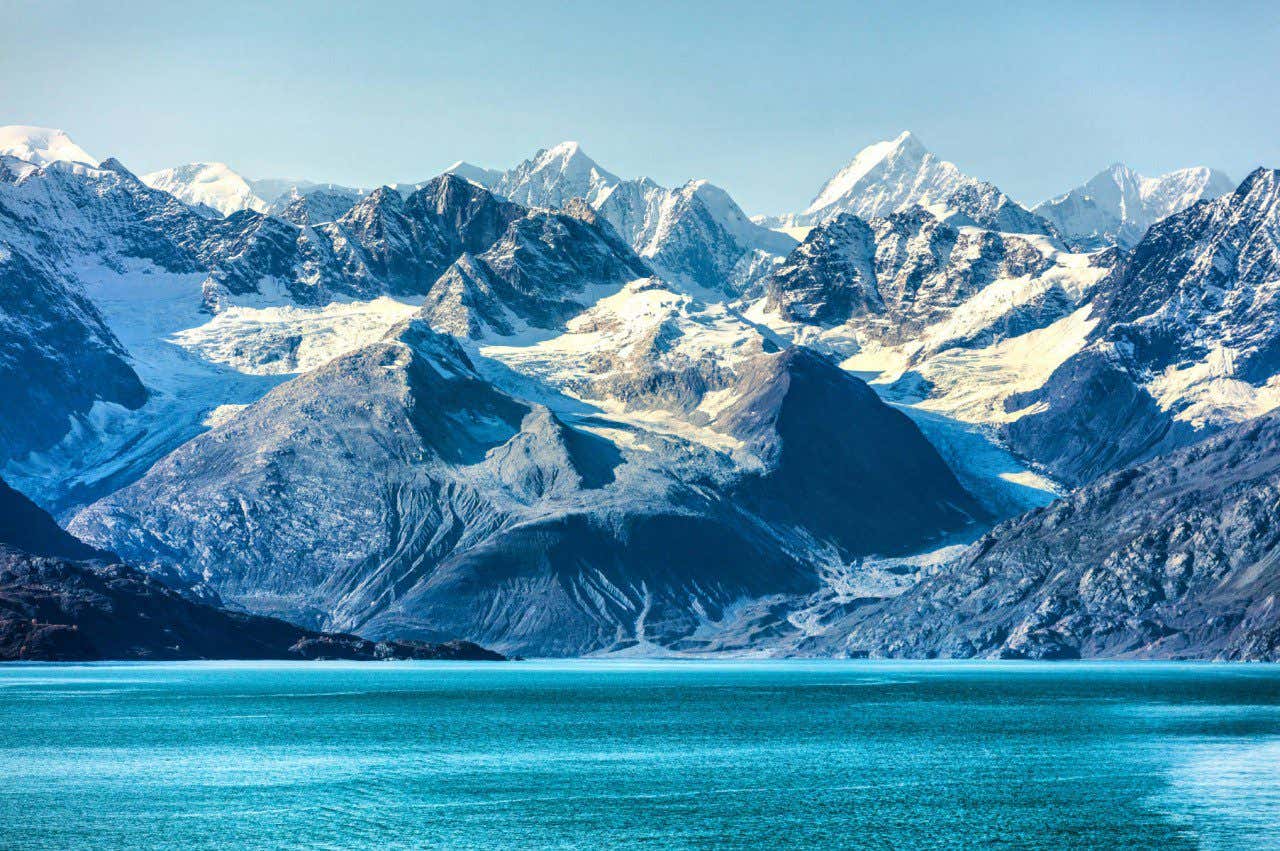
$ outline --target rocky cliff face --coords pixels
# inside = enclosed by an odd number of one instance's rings
[[[130,260],[148,261],[160,269],[175,273],[200,271],[200,262],[191,247],[198,240],[209,220],[167,193],[149,188],[113,158],[96,167],[78,163],[54,162],[42,167],[15,159],[0,157],[0,236],[15,248],[62,269],[87,261],[111,269],[123,269]]]
[[[205,288],[205,301],[214,309],[236,297],[284,288],[296,304],[322,304],[338,296],[369,298],[379,295],[424,296],[448,266],[464,252],[482,252],[501,237],[509,225],[525,213],[522,208],[496,198],[486,190],[460,178],[448,175],[437,178],[407,198],[387,187],[370,192],[336,219],[309,224],[314,219],[305,202],[295,206],[291,221],[244,211],[208,227],[198,249],[204,263],[212,270]]]
[[[651,271],[592,209],[571,202],[566,211],[535,210],[512,222],[499,237],[478,254],[465,253],[449,267],[429,291],[421,314],[434,326],[462,337],[477,338],[490,334],[508,336],[527,328],[555,329],[598,298],[629,281],[647,276]]]
[[[864,607],[853,615],[846,635],[837,642],[840,652],[911,657],[1098,658],[1280,659],[1280,418],[1272,415],[1235,427],[1194,446],[1102,478],[1050,506],[996,527],[960,557],[896,599]]]

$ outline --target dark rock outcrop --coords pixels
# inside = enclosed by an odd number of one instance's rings
[[[466,641],[437,644],[400,640],[375,642],[351,635],[316,633],[276,619],[222,609],[190,600],[138,570],[122,563],[69,561],[61,558],[37,556],[0,545],[0,660],[51,661],[233,659],[460,660],[499,660],[504,657]]]

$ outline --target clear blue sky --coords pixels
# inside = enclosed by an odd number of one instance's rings
[[[1064,190],[1119,159],[1149,174],[1191,164],[1215,165],[1238,179],[1256,165],[1280,166],[1280,2],[1128,3],[695,3],[402,2],[346,3],[0,2],[0,122],[60,126],[95,156],[115,155],[139,172],[189,161],[222,159],[250,177],[291,176],[363,184],[423,179],[459,158],[503,168],[554,142],[576,138],[598,162],[625,177],[647,175],[667,184],[704,176],[729,189],[750,213],[803,208],[825,179],[865,144],[910,128],[936,153],[1028,202]]]

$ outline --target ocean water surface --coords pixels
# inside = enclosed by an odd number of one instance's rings
[[[5,848],[704,848],[1280,848],[1280,665],[800,662],[581,662],[503,663],[235,663],[11,665],[0,668],[0,843]]]

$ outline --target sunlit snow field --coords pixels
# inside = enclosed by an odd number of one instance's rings
[[[1280,666],[1121,664],[595,661],[498,663],[12,665],[0,670],[0,824],[5,848],[534,847],[1225,848],[1274,848],[1280,816]]]

